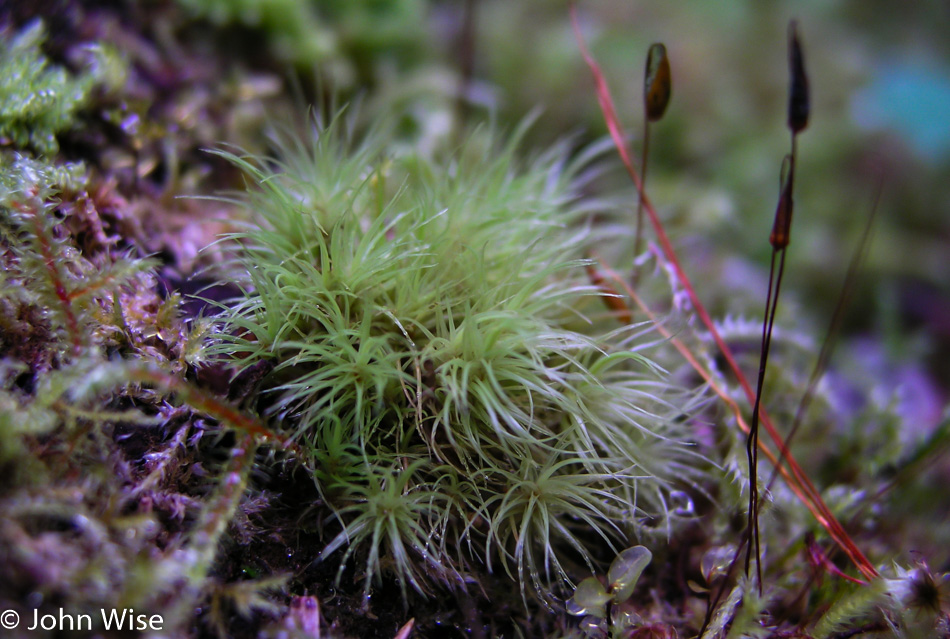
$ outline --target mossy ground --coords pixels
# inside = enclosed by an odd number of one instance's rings
[[[338,492],[342,479],[320,483],[320,455],[293,446],[320,445],[298,414],[275,424],[281,410],[274,380],[292,381],[299,344],[229,365],[208,317],[249,287],[221,271],[234,252],[214,239],[261,223],[259,200],[178,198],[221,195],[267,175],[248,175],[211,149],[243,147],[256,156],[296,157],[265,134],[280,119],[310,136],[305,101],[327,118],[345,98],[361,101],[353,126],[364,131],[386,119],[392,135],[375,174],[390,176],[387,192],[375,193],[367,181],[365,208],[397,201],[423,174],[464,170],[466,152],[497,158],[458,118],[465,112],[473,125],[488,95],[481,73],[503,93],[504,132],[525,116],[525,94],[561,95],[513,154],[510,165],[525,166],[535,144],[573,134],[577,121],[601,132],[593,93],[568,32],[562,3],[545,3],[531,19],[552,49],[528,37],[530,56],[510,52],[518,38],[506,36],[532,4],[482,3],[468,107],[460,110],[455,94],[466,81],[462,7],[451,3],[224,3],[209,17],[194,2],[11,3],[0,12],[4,44],[43,18],[46,40],[17,59],[43,71],[28,81],[50,98],[35,110],[1,111],[3,190],[0,425],[0,608],[82,611],[125,606],[162,612],[171,633],[180,636],[308,636],[307,596],[319,601],[323,636],[392,637],[412,616],[418,637],[568,636],[581,622],[524,597],[515,539],[483,522],[499,511],[482,501],[468,528],[459,519],[444,529],[480,549],[453,559],[452,569],[472,578],[463,588],[432,577],[416,554],[421,596],[399,574],[390,546],[369,576],[365,545],[343,566],[342,526],[364,501]],[[821,392],[794,452],[859,545],[878,566],[903,565],[872,589],[853,588],[817,566],[832,544],[783,484],[776,484],[766,519],[767,615],[747,592],[744,627],[775,637],[805,632],[887,632],[886,615],[907,637],[946,633],[949,528],[944,520],[947,422],[939,417],[949,380],[939,356],[922,365],[915,353],[945,353],[948,341],[934,309],[947,299],[945,272],[929,268],[947,225],[914,214],[908,227],[886,215],[881,249],[870,260],[875,285],[862,286],[843,352]],[[745,113],[736,96],[697,109],[700,120],[720,108],[726,133],[705,132],[681,111],[654,137],[658,168],[651,177],[655,201],[667,201],[690,270],[748,371],[757,366],[757,339],[761,273],[752,258],[762,251],[750,238],[759,224],[741,217],[760,207],[750,184],[775,184],[759,170],[770,149],[755,132],[777,93],[763,64],[723,71],[732,85],[750,82],[758,110],[745,126],[727,126]],[[649,540],[654,556],[631,602],[640,636],[692,636],[703,619],[713,559],[742,538],[745,470],[742,439],[726,407],[710,399],[692,404],[677,400],[696,466],[659,494],[676,520],[668,531],[656,508],[627,531]],[[830,226],[805,227],[796,258],[806,265],[784,301],[767,400],[778,421],[791,419],[819,342],[832,272],[847,250],[820,251],[829,234],[853,235],[851,222],[839,218]],[[619,268],[629,262],[629,220],[606,152],[575,194],[591,216],[575,225],[597,241],[540,259],[536,267],[593,254]],[[597,54],[638,72],[649,40],[663,36],[674,55],[674,99],[692,100],[714,63],[693,49],[727,47],[676,33],[646,34],[631,63],[617,41],[628,10],[592,2],[592,19],[606,25]],[[835,172],[825,163],[835,150],[803,146],[801,203],[827,211],[874,189],[862,164],[868,147],[842,140],[844,163]],[[692,398],[701,381],[649,325],[614,335],[615,319],[597,297],[580,295],[572,300],[597,327],[598,349],[654,341],[664,380]],[[641,290],[665,313],[663,321],[698,354],[724,369],[706,335],[693,329],[678,284],[657,260]],[[383,392],[368,384],[365,419],[378,418],[381,400],[406,419],[435,419],[401,389],[436,374],[404,349]],[[424,441],[372,442],[369,455],[388,474],[426,457]],[[616,554],[596,532],[572,522],[573,534],[602,572]],[[690,168],[711,154],[736,169],[723,181],[730,193],[703,188],[707,170]],[[440,329],[414,310],[403,314],[434,342],[450,338],[461,311]],[[267,12],[291,5],[299,24],[227,10],[245,5]],[[805,24],[806,51],[834,49],[818,37],[844,32]],[[575,583],[590,573],[570,547],[560,551]],[[889,250],[919,241],[919,260],[888,259]],[[379,307],[394,301],[387,278],[374,274]],[[86,45],[110,42],[123,57],[91,57]],[[485,544],[492,536],[508,553],[511,576]],[[447,271],[425,282],[450,289],[465,278]],[[593,288],[580,268],[557,286]],[[741,11],[744,34],[772,21]],[[755,39],[747,45],[774,56],[784,43]],[[515,472],[501,453],[488,450],[495,472]],[[900,194],[928,177],[894,175]],[[686,12],[665,24],[687,28],[704,17]],[[232,330],[230,344],[244,339],[244,356],[260,345]],[[444,452],[430,456],[454,468],[466,464]],[[585,325],[579,317],[558,319],[558,329]],[[406,143],[424,160],[406,166]],[[320,552],[337,537],[342,547],[326,558]],[[422,461],[429,488],[439,469]],[[324,333],[294,333],[311,346]],[[936,187],[917,194],[917,201],[935,201]],[[431,174],[435,203],[445,180]],[[849,184],[843,192],[828,187],[835,175]],[[347,231],[358,240],[371,218]],[[838,615],[817,621],[839,599]],[[807,167],[809,151],[825,173]],[[565,368],[546,351],[545,364]],[[314,183],[337,168],[322,167]],[[502,269],[517,271],[509,254]]]

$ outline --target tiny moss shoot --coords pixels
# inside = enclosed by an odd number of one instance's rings
[[[72,75],[64,68],[51,64],[40,49],[47,35],[42,22],[37,20],[10,38],[0,37],[0,141],[50,156],[58,151],[57,134],[73,126],[78,111],[85,105],[91,90],[98,85],[113,87],[121,85],[124,78],[124,67],[117,53],[106,45],[89,46],[87,69],[79,75]]]

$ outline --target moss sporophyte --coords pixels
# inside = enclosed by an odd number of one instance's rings
[[[476,132],[454,153],[429,158],[413,151],[393,152],[394,145],[380,131],[357,137],[340,116],[327,126],[314,125],[310,138],[278,137],[279,160],[217,151],[241,169],[251,185],[239,200],[252,216],[245,229],[227,236],[233,258],[227,267],[245,294],[221,311],[215,354],[241,371],[270,362],[257,405],[262,414],[297,442],[322,498],[340,525],[338,534],[327,539],[321,561],[342,550],[341,573],[352,558],[363,564],[366,594],[386,570],[422,594],[435,585],[463,588],[481,570],[501,570],[520,582],[522,589],[549,601],[580,565],[592,570],[600,548],[612,548],[611,558],[631,537],[669,532],[668,496],[674,481],[688,483],[700,473],[685,417],[700,403],[700,392],[675,385],[645,351],[658,341],[643,325],[618,329],[585,275],[586,255],[598,240],[587,223],[599,206],[576,195],[584,161],[569,161],[565,145],[524,162],[516,151],[518,135],[502,146],[490,132]]]

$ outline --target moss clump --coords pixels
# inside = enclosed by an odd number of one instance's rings
[[[296,63],[303,67],[308,67],[326,59],[336,51],[336,40],[334,34],[323,25],[307,3],[296,0],[179,0],[180,4],[197,17],[208,19],[218,26],[234,24],[261,29],[267,36],[277,58],[282,60]]]
[[[432,159],[413,152],[394,152],[392,142],[379,133],[357,142],[339,120],[303,142],[287,136],[279,142],[284,154],[279,162],[224,153],[255,184],[242,200],[256,218],[254,227],[230,236],[236,256],[232,271],[247,295],[223,313],[218,353],[246,371],[267,361],[274,367],[264,381],[263,410],[311,453],[305,461],[343,529],[324,549],[324,558],[343,546],[365,562],[366,590],[386,567],[421,593],[431,581],[457,587],[498,565],[536,593],[547,597],[591,558],[593,547],[644,532],[641,522],[651,518],[667,532],[666,496],[674,479],[696,476],[682,419],[694,395],[669,383],[664,372],[646,357],[644,335],[631,328],[612,331],[597,292],[585,279],[583,255],[594,240],[582,223],[597,207],[575,196],[578,165],[564,162],[564,149],[554,149],[525,164],[517,157],[516,141],[500,147],[492,135],[475,135],[457,153]]]
[[[172,635],[193,622],[194,601],[209,596],[215,605],[230,592],[228,585],[208,578],[220,542],[244,495],[257,446],[253,433],[267,437],[263,427],[175,374],[201,359],[202,325],[189,329],[178,316],[178,295],[163,300],[156,289],[152,261],[115,248],[117,241],[95,207],[104,192],[88,193],[94,181],[81,164],[58,165],[14,154],[0,154],[0,353],[0,480],[6,488],[0,502],[0,608],[23,611],[26,600],[42,616],[63,608],[73,614],[88,614],[99,624],[99,609],[141,608],[159,613]],[[194,467],[220,467],[198,444],[205,429],[192,406],[234,430],[237,447],[221,470],[226,482],[194,476]],[[254,583],[246,582],[231,589],[244,594],[243,610],[259,609]],[[274,588],[281,579],[270,578],[260,588]]]
[[[90,47],[91,61],[88,71],[74,76],[61,67],[51,64],[40,49],[45,39],[45,30],[41,21],[35,21],[12,37],[0,31],[0,138],[23,149],[30,148],[44,155],[56,154],[59,147],[55,135],[73,126],[78,111],[84,106],[93,87],[101,83],[120,84],[124,69],[116,54],[107,47],[97,46]]]
[[[427,3],[423,0],[402,0],[386,2],[371,0],[321,0],[314,2],[303,0],[177,0],[191,16],[209,21],[218,27],[237,26],[260,31],[264,36],[271,53],[277,60],[292,63],[302,70],[321,68],[335,83],[348,88],[358,80],[367,81],[374,76],[381,59],[405,62],[417,58],[424,47],[424,35],[422,31]]]

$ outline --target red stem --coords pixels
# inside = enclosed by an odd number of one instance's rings
[[[130,374],[134,381],[155,384],[178,393],[187,404],[248,435],[261,437],[265,440],[276,443],[285,448],[289,448],[299,452],[299,448],[296,444],[262,424],[259,420],[246,415],[230,405],[174,376],[149,367],[132,367]]]
[[[706,327],[730,368],[734,373],[750,404],[755,404],[755,394],[728,346],[719,333],[705,308],[699,299],[689,279],[683,270],[664,228],[648,196],[643,192],[642,183],[626,148],[623,131],[616,113],[605,78],[587,49],[577,23],[576,7],[572,4],[570,9],[573,29],[582,55],[593,74],[598,98],[608,130],[624,165],[639,192],[642,203],[666,258],[672,266],[702,323]],[[760,407],[759,417],[783,458],[787,460],[792,475],[821,515],[819,522],[843,549],[861,573],[870,579],[877,577],[879,573],[857,547],[831,512],[810,480],[787,448],[781,436],[775,428],[764,407]]]
[[[56,262],[49,233],[41,218],[43,205],[36,196],[33,207],[26,205],[21,205],[21,209],[29,214],[33,227],[35,238],[45,266],[64,315],[67,332],[72,343],[73,356],[78,356],[82,349],[82,336],[76,316],[72,308],[71,299]]]

